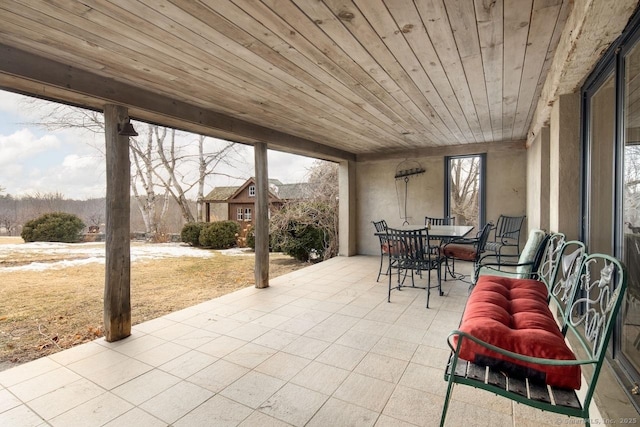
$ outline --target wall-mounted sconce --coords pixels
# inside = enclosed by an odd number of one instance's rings
[[[138,136],[138,134],[135,130],[129,119],[127,119],[127,121],[122,127],[119,123],[118,126],[118,134],[122,136]]]

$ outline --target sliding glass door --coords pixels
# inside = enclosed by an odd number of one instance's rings
[[[473,225],[477,231],[484,225],[484,183],[485,155],[479,154],[480,155],[446,157],[447,185],[445,208],[447,216],[456,216],[456,225]]]

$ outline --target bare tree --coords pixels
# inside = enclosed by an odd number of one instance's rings
[[[138,137],[129,137],[132,162],[132,192],[144,221],[146,233],[153,236],[158,232],[168,208],[170,199],[174,200],[179,208],[185,222],[192,222],[203,217],[200,209],[194,215],[193,204],[187,195],[195,188],[197,201],[203,199],[206,179],[212,175],[219,174],[216,170],[221,164],[240,165],[244,163],[235,143],[198,136],[197,152],[184,134],[178,142],[177,131],[155,125],[146,125],[146,130]],[[52,130],[78,128],[97,133],[104,133],[104,121],[101,113],[58,104],[48,103],[39,100],[31,99],[25,105],[41,113],[41,119],[33,124]],[[105,147],[96,147],[102,154]]]
[[[309,192],[304,198],[287,202],[280,210],[271,217],[270,226],[270,232],[285,239],[284,245],[288,246],[286,240],[300,238],[290,231],[293,224],[299,228],[311,227],[322,231],[323,241],[321,251],[323,261],[337,255],[339,242],[338,237],[338,164],[322,161],[316,161],[310,168],[308,172]]]
[[[473,225],[477,228],[479,207],[478,200],[480,159],[477,157],[464,157],[451,160],[451,209],[452,215],[456,216],[456,223],[463,224]]]

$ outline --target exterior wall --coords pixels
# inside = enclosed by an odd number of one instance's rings
[[[565,233],[568,239],[578,239],[580,235],[581,220],[580,215],[580,187],[581,165],[580,134],[580,98],[579,93],[560,96],[554,104],[552,111],[550,125],[550,207],[549,212],[550,230]]]
[[[404,198],[405,184],[403,180],[394,180],[396,168],[402,160],[389,160],[358,162],[356,173],[357,197],[357,250],[358,254],[379,255],[378,238],[374,236],[372,221],[385,219],[390,227],[399,226],[403,223]],[[497,144],[487,151],[486,212],[488,221],[496,221],[500,214],[523,215],[526,209],[526,169],[527,163],[526,150],[501,150]],[[415,157],[415,160],[427,171],[423,174],[410,176],[407,189],[408,194],[407,213],[409,224],[424,224],[424,216],[442,216],[444,212],[444,201],[445,167],[444,156]],[[473,151],[468,154],[478,154]]]
[[[549,127],[543,127],[534,140],[532,144],[527,151],[527,217],[529,230],[536,228],[550,231],[549,224],[549,147],[550,131]]]

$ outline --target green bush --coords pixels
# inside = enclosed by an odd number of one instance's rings
[[[306,262],[313,258],[311,255],[313,253],[317,256],[321,256],[323,252],[325,239],[324,232],[321,228],[311,225],[291,222],[288,231],[288,236],[283,236],[281,247],[283,252],[301,261]]]
[[[57,242],[72,243],[82,241],[81,233],[85,226],[81,219],[75,215],[61,212],[54,212],[45,214],[24,224],[21,236],[25,242],[33,242],[37,241],[46,242]]]
[[[193,223],[188,223],[184,225],[181,231],[181,241],[195,247],[200,246],[199,237],[200,239],[200,234],[206,223],[200,222]]]
[[[216,249],[224,249],[232,247],[236,245],[236,239],[237,235],[240,231],[240,227],[238,223],[229,220],[227,221],[219,221],[206,224],[201,231],[199,238],[199,242],[201,246]]]

